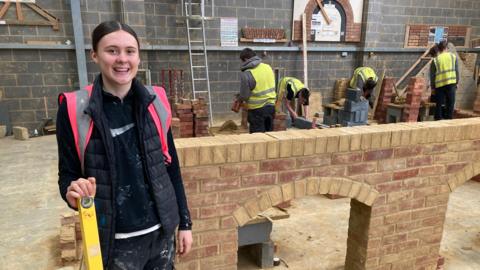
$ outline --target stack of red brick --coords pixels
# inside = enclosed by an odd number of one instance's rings
[[[62,215],[61,220],[60,239],[61,261],[64,266],[68,265],[72,265],[78,262],[81,258],[82,250],[82,246],[80,222],[79,218],[78,213],[70,213]]]
[[[407,88],[407,93],[406,102],[402,116],[402,122],[417,122],[418,117],[421,104],[422,93],[425,89],[425,79],[422,77],[414,77],[410,79],[409,84]]]
[[[194,119],[194,136],[196,137],[200,137],[209,136],[208,127],[209,123],[208,122],[208,113],[207,104],[203,98],[199,98],[199,99],[192,100],[192,104]]]
[[[181,99],[179,103],[174,103],[172,114],[175,118],[172,118],[172,133],[175,138],[181,138],[196,137],[209,136],[208,129],[208,112],[207,105],[204,99],[196,99],[192,100],[188,99]]]
[[[287,115],[285,113],[281,112],[277,112],[275,115],[274,123],[273,126],[273,130],[276,131],[283,131],[287,129],[286,126],[286,119]]]
[[[387,105],[392,102],[391,101],[394,89],[395,78],[389,78],[385,77],[382,84],[378,99],[377,107],[376,108],[374,117],[378,122],[379,123],[386,123],[386,119]]]
[[[181,99],[179,103],[175,103],[173,107],[172,115],[179,119],[172,119],[172,127],[175,126],[174,130],[178,130],[178,132],[173,134],[174,137],[181,138],[194,137],[193,125],[193,118],[192,105],[190,100],[185,99]]]

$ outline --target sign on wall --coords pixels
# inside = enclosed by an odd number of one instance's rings
[[[292,40],[302,40],[302,31],[301,26],[302,14],[305,14],[307,21],[307,40],[314,41],[343,42],[359,42],[361,35],[361,24],[363,13],[363,0],[294,0],[293,23]]]
[[[220,26],[221,44],[222,47],[227,46],[238,46],[238,19],[236,18],[221,18],[220,22],[221,22]]]

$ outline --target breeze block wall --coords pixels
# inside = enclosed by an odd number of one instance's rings
[[[449,195],[455,188],[480,173],[480,117],[445,121],[391,124],[359,127],[277,132],[182,139],[177,139],[176,144],[182,168],[182,172],[194,225],[194,246],[191,254],[179,260],[178,269],[236,269],[237,259],[237,228],[244,225],[259,213],[270,207],[299,197],[321,194],[334,194],[351,198],[351,205],[345,269],[436,269]]]

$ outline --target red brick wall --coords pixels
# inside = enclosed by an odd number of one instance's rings
[[[176,140],[186,190],[194,225],[194,245],[192,253],[179,261],[178,269],[236,269],[237,257],[237,226],[242,226],[259,213],[271,206],[300,197],[321,194],[333,194],[351,198],[350,225],[348,231],[346,269],[435,269],[438,256],[449,195],[451,191],[480,172],[480,139],[480,118],[432,122],[406,123],[317,130],[289,131]]]
[[[353,11],[351,6],[348,0],[338,0],[337,2],[341,5],[345,12],[346,16],[345,42],[360,42],[361,36],[361,23],[354,23]],[[310,0],[307,4],[304,12],[306,15],[306,32],[308,37],[307,40],[312,41],[311,35],[309,34],[311,30],[311,21],[313,12],[317,8],[318,4],[316,0]],[[294,21],[294,36],[293,40],[302,40],[302,24],[301,20],[299,21]]]

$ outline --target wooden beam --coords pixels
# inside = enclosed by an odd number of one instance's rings
[[[51,24],[54,30],[59,30],[59,20],[55,17],[42,8],[35,4],[29,3],[27,3],[28,8],[29,7],[38,14],[48,20]]]
[[[8,1],[6,1],[4,5],[2,7],[0,11],[0,19],[3,18],[3,17],[6,13],[10,5],[10,2]]]
[[[16,12],[18,21],[22,22],[24,21],[24,17],[22,11],[21,3],[20,2],[16,2]]]
[[[330,25],[331,24],[331,20],[325,10],[323,6],[323,1],[321,0],[316,0],[317,3],[324,18],[328,25]]]

